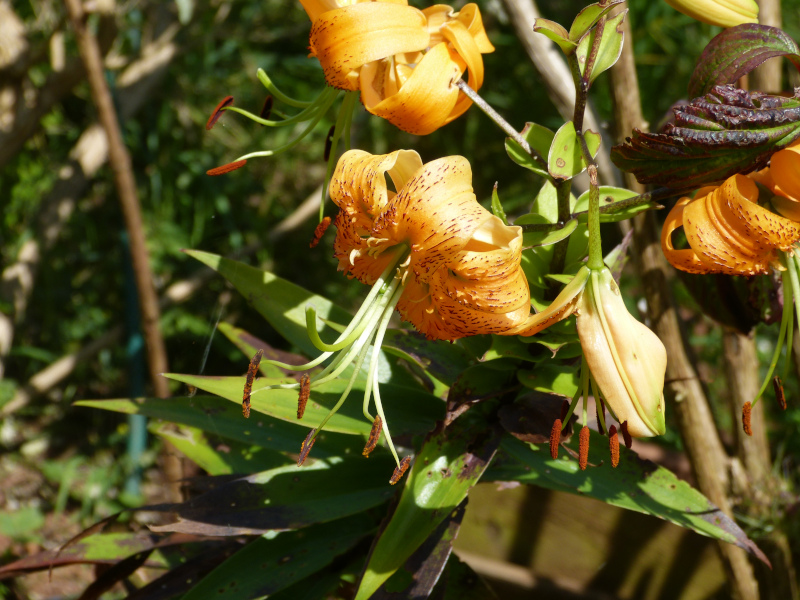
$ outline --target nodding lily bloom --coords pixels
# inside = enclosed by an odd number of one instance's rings
[[[429,339],[454,340],[465,336],[488,333],[509,334],[530,316],[530,296],[527,281],[521,268],[522,228],[506,225],[478,203],[471,186],[471,169],[467,160],[456,155],[423,164],[416,151],[397,151],[387,155],[376,156],[353,149],[341,156],[331,181],[330,194],[340,210],[335,222],[337,233],[334,247],[340,270],[372,287],[363,305],[334,342],[325,343],[318,334],[315,309],[307,308],[307,329],[313,344],[322,352],[319,357],[300,367],[268,361],[286,369],[306,371],[330,359],[328,366],[303,382],[271,386],[301,390],[301,403],[318,386],[340,376],[351,364],[355,367],[344,393],[326,418],[309,435],[301,448],[300,463],[306,458],[316,436],[346,398],[366,362],[367,375],[362,412],[374,425],[365,453],[372,451],[382,431],[398,466],[390,482],[396,482],[408,466],[408,460],[401,461],[393,445],[381,403],[377,372],[381,344],[395,309]],[[370,415],[370,399],[374,401],[377,416]],[[249,407],[248,389],[245,385],[245,413]],[[388,189],[387,174],[396,191]]]
[[[731,27],[746,23],[757,23],[759,8],[755,0],[666,0],[667,4],[679,11],[701,22],[722,27]]]
[[[700,189],[694,199],[683,197],[668,214],[662,233],[662,248],[667,259],[676,268],[692,273],[719,273],[735,275],[753,275],[767,273],[773,267],[781,269],[777,250],[788,251],[800,238],[800,224],[775,214],[757,204],[758,189],[753,179],[738,174],[731,177],[718,187]],[[672,232],[683,226],[690,249],[675,249],[672,240]]]
[[[775,209],[783,216],[794,221],[800,222],[800,140],[786,148],[772,155],[769,167],[749,175],[752,179],[768,188],[774,195],[771,202]]]
[[[800,239],[800,209],[800,177],[797,170],[800,165],[800,146],[795,145],[773,154],[769,168],[746,176],[735,174],[718,187],[704,188],[697,192],[695,199],[682,198],[667,216],[662,233],[662,248],[667,259],[676,268],[692,273],[718,273],[747,276],[768,273],[773,268],[781,272],[783,288],[783,310],[777,344],[764,381],[754,401],[745,403],[743,410],[744,431],[751,436],[750,419],[751,409],[764,393],[775,369],[785,340],[787,344],[787,364],[791,350],[794,313],[791,309],[792,303],[800,319],[800,305],[793,300],[800,297],[800,259],[796,244]],[[759,193],[756,181],[773,192],[772,204],[783,216],[776,214],[757,204]],[[691,248],[677,251],[672,244],[672,233],[682,225]]]
[[[455,83],[467,69],[469,86],[477,90],[482,86],[484,73],[482,55],[495,50],[486,35],[477,4],[468,4],[457,12],[445,5],[436,5],[421,11],[407,5],[406,0],[367,2],[339,0],[300,0],[312,22],[310,48],[321,64],[328,84],[336,88],[352,91],[360,90],[362,102],[368,111],[387,120],[404,131],[419,135],[428,134],[460,116],[472,102],[460,93]]]

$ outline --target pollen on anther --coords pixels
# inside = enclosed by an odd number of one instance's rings
[[[408,469],[411,463],[411,459],[410,456],[406,456],[406,457],[402,459],[398,467],[396,467],[390,480],[390,485],[395,485],[403,476]]]
[[[233,96],[226,96],[216,107],[210,116],[208,120],[206,125],[206,129],[209,130],[213,128],[216,123],[222,115],[224,109],[233,104],[234,100]]]
[[[744,433],[752,437],[751,418],[752,404],[748,401],[743,405],[742,414],[742,421]]]
[[[297,416],[298,420],[303,418],[310,392],[310,379],[308,374],[303,374],[300,383],[300,387],[298,399]]]
[[[608,434],[609,436],[609,445],[611,457],[611,461],[612,467],[616,468],[618,466],[619,462],[620,455],[619,450],[619,441],[616,428],[614,425],[610,425]]]
[[[249,419],[250,413],[250,399],[252,390],[252,386],[261,360],[263,355],[263,350],[259,349],[253,357],[249,364],[243,391],[243,397],[242,408],[244,417]]]
[[[583,426],[579,435],[579,466],[581,470],[586,470],[588,463],[588,458],[590,434],[589,426]]]
[[[627,421],[622,422],[620,426],[626,448],[630,449],[632,446],[632,438],[628,430],[628,426]]]
[[[241,160],[236,161],[207,170],[206,174],[210,176],[217,176],[225,174],[243,167],[247,162],[246,158]]]
[[[780,408],[785,411],[787,409],[787,405],[783,386],[780,377],[776,376],[773,379],[773,386],[775,393],[776,398],[778,402]]]
[[[370,453],[375,449],[380,438],[382,427],[382,418],[377,414],[374,420],[372,426],[367,443],[362,453],[363,457],[369,457]]]
[[[550,437],[550,455],[553,460],[558,459],[558,454],[561,436],[562,426],[562,419],[556,419],[552,427]]]
[[[301,446],[301,450],[297,460],[297,466],[302,466],[306,460],[308,456],[310,451],[314,444],[316,440],[315,436],[316,432],[316,429],[311,429],[303,442]]]
[[[317,246],[321,240],[322,237],[331,223],[331,219],[329,216],[325,216],[315,229],[313,238],[309,245],[310,248],[313,248]]]

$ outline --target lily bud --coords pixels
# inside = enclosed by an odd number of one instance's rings
[[[704,23],[725,27],[731,27],[746,23],[757,23],[759,7],[755,0],[666,0],[667,4],[684,14]]]
[[[656,335],[628,312],[617,285],[608,269],[593,270],[577,306],[577,328],[585,359],[608,405],[620,423],[626,421],[631,435],[637,437],[647,437],[664,434],[665,430],[665,411],[663,389],[667,358],[665,347]]]

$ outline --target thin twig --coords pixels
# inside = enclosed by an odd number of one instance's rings
[[[498,113],[474,90],[463,80],[458,80],[456,83],[457,87],[466,95],[491,119],[511,138],[522,147],[524,151],[532,157],[539,163],[542,168],[547,169],[547,163],[537,151],[533,150],[521,134],[516,130]]]

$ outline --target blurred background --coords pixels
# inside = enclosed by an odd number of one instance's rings
[[[0,564],[57,546],[83,528],[123,508],[170,498],[169,474],[176,460],[159,437],[146,435],[140,424],[118,415],[72,406],[74,400],[154,395],[144,356],[129,241],[108,158],[108,151],[65,6],[57,0],[0,0],[0,533]],[[237,106],[259,113],[267,94],[254,75],[263,67],[278,86],[296,98],[313,99],[325,85],[318,62],[307,57],[309,19],[294,0],[222,1],[98,0],[85,4],[104,59],[105,74],[132,162],[170,372],[236,375],[247,371],[238,351],[214,329],[221,320],[240,326],[278,347],[286,344],[221,278],[180,252],[182,248],[202,249],[266,268],[352,309],[365,291],[336,272],[329,233],[313,251],[307,247],[316,225],[326,136],[335,112],[288,154],[252,160],[241,170],[211,178],[205,171],[251,151],[274,148],[288,142],[297,131],[265,128],[227,112],[210,132],[204,125],[220,99],[232,94]],[[726,598],[725,575],[712,545],[696,534],[590,500],[526,487],[504,490],[484,483],[472,494],[457,552],[508,597],[599,598]],[[476,108],[430,137],[412,137],[359,109],[353,126],[354,146],[376,153],[414,147],[425,160],[460,153],[472,160],[476,196],[487,206],[495,182],[508,215],[525,213],[543,181],[506,158],[502,133]],[[653,128],[669,116],[669,106],[685,97],[688,79],[704,46],[719,30],[693,21],[660,2],[633,0],[629,8],[644,113]],[[564,122],[516,32],[507,5],[497,0],[478,0],[495,53],[485,56],[484,97],[517,128],[532,120],[554,129]],[[677,284],[692,345],[722,432],[736,426],[724,402],[728,385],[720,373],[721,331]],[[76,598],[94,577],[90,567],[72,567],[55,572],[0,582],[0,598]],[[800,414],[796,404],[783,414],[768,408],[775,469],[793,481],[800,444],[796,433]],[[647,453],[684,477],[692,477],[674,426]],[[613,142],[612,109],[605,76],[592,89],[593,110],[608,142]],[[586,2],[581,0],[539,0],[541,15],[567,25]],[[742,522],[751,536],[778,526],[798,540],[796,513]],[[796,40],[800,35],[800,1],[784,0],[784,29]],[[777,326],[759,328],[758,354],[766,365]],[[797,381],[789,381],[786,396],[797,398]],[[191,393],[171,382],[173,395]],[[177,460],[184,476],[198,474]]]

